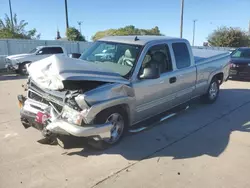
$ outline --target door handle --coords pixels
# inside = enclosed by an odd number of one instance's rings
[[[169,80],[170,85],[171,84],[176,82],[177,78],[175,77],[171,77]]]

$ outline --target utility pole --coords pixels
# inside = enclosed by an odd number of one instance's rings
[[[184,0],[181,0],[181,10],[180,23],[180,38],[182,38],[183,34],[183,19],[184,5]]]
[[[193,20],[193,37],[192,46],[194,46],[195,36],[195,31],[196,27],[195,29],[196,24],[195,26],[197,20],[195,20],[197,19]]]
[[[77,22],[79,26],[79,30],[82,35],[81,27],[81,23],[82,25],[83,21],[79,21]]]
[[[13,19],[12,11],[11,0],[9,0],[9,4],[10,14],[12,27],[12,32],[14,30],[14,26]]]
[[[68,11],[67,4],[67,0],[65,0],[65,8],[66,22],[66,31],[69,27],[68,18]]]

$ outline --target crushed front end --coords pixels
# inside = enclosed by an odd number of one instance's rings
[[[21,95],[18,96],[19,105],[21,109],[20,113],[21,117],[21,121],[25,128],[33,127],[41,131],[45,137],[55,136],[60,135],[69,135],[77,137],[94,137],[102,139],[110,137],[110,131],[113,126],[111,123],[107,123],[99,125],[93,123],[94,118],[96,114],[91,111],[97,111],[88,105],[84,99],[84,95],[82,90],[64,90],[58,91],[46,89],[43,89],[36,84],[32,79],[29,79],[27,85],[27,96],[25,97]]]

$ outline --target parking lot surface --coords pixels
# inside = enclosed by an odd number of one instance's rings
[[[13,76],[0,76],[0,177],[0,188],[23,187],[27,188],[36,187],[82,187],[173,187],[209,188],[214,187],[250,187],[250,180],[249,176],[250,162],[250,82],[229,81],[223,84],[217,103],[211,105],[197,104],[192,105],[188,110],[143,132],[125,137],[119,145],[103,151],[96,151],[82,144],[73,146],[69,149],[63,149],[55,145],[47,145],[36,142],[41,138],[41,134],[33,128],[24,129],[19,120],[19,112],[16,95],[24,92],[21,85],[25,83],[25,79]]]

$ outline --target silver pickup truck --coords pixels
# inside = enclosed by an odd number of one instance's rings
[[[94,43],[79,59],[75,59],[54,55],[42,60],[35,62],[28,67],[29,77],[27,85],[27,96],[18,95],[18,99],[21,109],[21,120],[25,128],[32,126],[42,131],[43,135],[48,138],[65,136],[86,137],[98,143],[98,147],[106,147],[115,144],[120,141],[122,137],[131,127],[155,117],[164,112],[184,104],[194,98],[201,97],[206,103],[213,103],[218,98],[220,85],[227,80],[229,72],[229,53],[224,51],[191,49],[189,42],[185,39],[154,36],[119,36],[104,38]],[[162,116],[161,120],[167,119]]]

